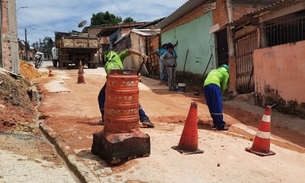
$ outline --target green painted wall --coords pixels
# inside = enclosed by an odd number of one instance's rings
[[[177,63],[178,61],[177,71],[183,71],[186,55],[187,49],[189,50],[188,55],[185,66],[185,71],[191,72],[195,74],[203,74],[206,68],[212,53],[213,56],[208,67],[207,72],[212,68],[215,68],[216,64],[215,49],[215,45],[214,34],[209,34],[209,28],[213,25],[212,16],[212,12],[209,12],[192,21],[177,27],[171,30],[166,32],[161,35],[161,42],[164,43],[171,42],[174,44],[178,39],[178,45],[175,47],[178,57]]]

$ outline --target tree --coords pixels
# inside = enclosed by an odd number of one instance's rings
[[[32,44],[33,48],[34,48],[44,53],[45,55],[45,57],[50,58],[51,54],[51,50],[54,45],[54,41],[49,37],[45,37],[43,40]]]
[[[108,11],[104,12],[106,13],[100,12],[96,14],[93,14],[91,20],[91,26],[95,25],[110,24],[117,24],[121,22],[122,22],[122,18],[118,16],[114,16],[116,15],[109,13]]]
[[[136,22],[132,19],[134,18],[128,17],[124,19],[123,22],[125,23],[129,23]]]

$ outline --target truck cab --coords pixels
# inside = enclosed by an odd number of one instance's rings
[[[56,67],[57,67],[58,61],[58,49],[55,47],[54,46],[51,50],[52,54],[52,58],[53,66]]]

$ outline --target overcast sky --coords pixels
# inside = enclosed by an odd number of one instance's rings
[[[45,37],[50,37],[54,40],[54,31],[67,32],[74,30],[81,31],[83,28],[78,28],[78,24],[85,19],[87,22],[88,27],[93,13],[104,12],[108,11],[113,14],[122,18],[123,20],[127,17],[132,17],[135,21],[144,22],[152,21],[169,15],[182,5],[189,0],[156,0],[152,1],[148,0],[16,0],[16,8],[18,27],[18,36],[20,40],[25,40],[25,29],[27,29],[27,38],[31,46],[33,42],[41,40]]]

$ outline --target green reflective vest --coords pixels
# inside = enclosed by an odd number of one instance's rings
[[[203,85],[205,86],[211,84],[215,84],[219,86],[223,93],[226,90],[229,77],[229,75],[226,69],[222,67],[221,67],[214,69],[210,71],[206,79],[205,80]]]
[[[120,53],[118,55],[116,52],[112,51],[112,54],[109,54],[107,55],[112,57],[110,58],[107,57],[107,61],[108,60],[106,63],[104,67],[107,74],[108,75],[110,70],[113,69],[123,69],[123,62],[126,57],[130,55],[129,51],[127,50],[125,50]]]

